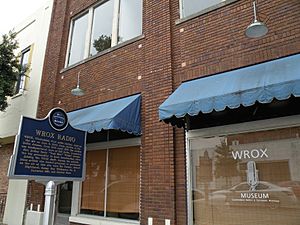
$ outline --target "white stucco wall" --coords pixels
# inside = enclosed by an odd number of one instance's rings
[[[52,0],[48,0],[45,4],[32,15],[14,29],[17,34],[17,38],[20,46],[19,51],[20,52],[32,45],[31,56],[30,69],[26,83],[25,90],[23,93],[14,96],[9,99],[9,106],[5,112],[0,112],[0,142],[9,140],[17,134],[19,126],[21,115],[32,117],[36,117],[42,72],[50,22],[53,2]],[[24,180],[10,180],[9,183],[3,223],[10,225],[23,225],[25,202],[26,204],[27,184],[28,182]]]
[[[15,136],[18,130],[21,115],[32,117],[36,117],[41,78],[44,58],[52,9],[52,0],[48,0],[43,6],[14,29],[17,34],[17,39],[19,43],[19,52],[30,46],[33,46],[32,53],[29,76],[26,82],[26,89],[23,93],[14,96],[8,100],[9,106],[5,112],[0,112],[0,140],[8,137]]]
[[[22,225],[23,219],[25,218],[23,217],[25,202],[26,204],[26,198],[28,182],[27,180],[9,180],[9,186],[5,211],[3,222],[6,224],[11,225]]]

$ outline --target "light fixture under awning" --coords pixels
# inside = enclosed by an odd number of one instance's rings
[[[292,95],[296,97],[300,97],[300,54],[295,55],[263,63],[212,76],[205,77],[183,83],[159,106],[159,116],[160,120],[167,120],[173,117],[182,118],[187,115],[194,116],[198,115],[200,112],[205,113],[209,113],[213,111],[222,111],[227,107],[231,109],[237,108],[242,105],[246,107],[254,105],[256,101],[260,103],[270,103],[274,98],[278,100],[286,100]]]
[[[86,131],[92,133],[95,131],[108,130],[112,129],[119,130],[130,133],[131,134],[140,135],[141,133],[140,111],[141,95],[139,94],[111,101],[89,107],[70,112],[68,113],[68,117],[71,125],[75,128]]]

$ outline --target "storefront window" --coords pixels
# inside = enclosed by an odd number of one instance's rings
[[[300,225],[300,140],[299,136],[300,132],[300,127],[294,128],[286,128],[244,133],[240,133],[218,136],[211,135],[208,137],[189,138],[191,199],[192,208],[191,217],[191,224],[198,225],[251,225],[255,224],[264,225]]]
[[[96,151],[88,151],[86,157],[86,176],[85,180],[82,185],[81,208],[81,212],[83,213],[100,215],[103,216],[104,214],[104,209],[105,187],[105,180],[106,160],[106,156],[107,150],[98,150]]]
[[[100,150],[87,151],[86,174],[86,180],[82,183],[81,213],[97,215],[107,217],[112,217],[138,220],[139,216],[139,181],[140,177],[139,160],[139,147],[128,147],[124,148],[119,148]]]

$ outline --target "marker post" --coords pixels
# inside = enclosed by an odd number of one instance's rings
[[[56,191],[57,186],[54,181],[49,181],[46,186],[45,189],[45,199],[44,212],[43,221],[43,225],[54,225],[54,215],[55,209]]]

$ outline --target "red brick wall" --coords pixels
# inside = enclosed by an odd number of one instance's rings
[[[267,21],[269,32],[265,37],[256,39],[247,38],[244,33],[246,28],[253,20],[253,16],[252,1],[244,0],[240,0],[236,2],[175,26],[174,33],[174,53],[173,55],[174,79],[176,86],[185,80],[213,74],[281,57],[300,52],[300,4],[298,0],[261,0],[257,2],[258,14],[262,20]],[[180,29],[185,30],[180,33]],[[182,66],[183,62],[187,65]]]
[[[26,207],[30,209],[30,205],[33,204],[33,210],[37,211],[38,205],[40,205],[40,210],[43,211],[44,209],[44,203],[45,195],[44,197],[45,186],[39,183],[37,183],[34,181],[30,181],[28,185],[26,200]]]
[[[7,193],[8,185],[8,178],[7,176],[8,168],[10,160],[10,156],[12,155],[13,151],[13,144],[8,144],[6,145],[2,145],[4,146],[0,147],[0,193]]]
[[[68,111],[137,93],[142,93],[142,127],[143,128],[141,158],[141,224],[147,224],[147,217],[153,217],[156,225],[164,225],[164,219],[171,219],[171,225],[179,225],[186,224],[187,219],[186,204],[186,184],[184,131],[158,121],[158,107],[169,95],[183,81],[230,70],[300,52],[300,0],[259,0],[259,14],[263,20],[269,19],[267,23],[270,32],[264,37],[257,39],[246,38],[244,34],[245,28],[251,23],[253,15],[252,1],[241,0],[216,10],[176,25],[175,21],[179,19],[179,0],[165,1],[144,0],[143,15],[143,30],[144,38],[138,40],[121,48],[116,49],[66,71],[61,72],[64,66],[71,17],[82,11],[95,2],[95,0],[55,0],[43,73],[38,116],[44,117],[52,107],[59,106]],[[81,78],[81,87],[86,91],[86,95],[82,97],[73,97],[70,92],[76,85],[77,75],[80,71]],[[138,76],[143,77],[139,81]]]
[[[39,105],[39,117],[45,116],[52,107],[59,106],[68,111],[137,93],[142,93],[142,121],[143,129],[141,159],[141,223],[145,225],[148,217],[153,217],[156,224],[164,224],[164,219],[171,219],[174,224],[175,191],[174,175],[173,128],[163,123],[159,122],[157,108],[161,103],[172,91],[170,13],[169,2],[144,1],[144,8],[152,8],[144,12],[143,24],[145,37],[135,42],[91,60],[82,65],[77,66],[64,72],[60,72],[64,67],[70,19],[69,15],[75,15],[95,1],[68,1],[57,0],[55,3],[50,31],[42,82],[41,90],[49,90],[51,93],[41,91]],[[86,95],[79,98],[71,95],[70,90],[75,87],[78,71],[81,75],[81,87],[86,91]],[[143,77],[140,81],[137,76]]]
[[[0,222],[1,224],[4,214],[5,206],[6,202],[8,187],[8,183],[9,181],[7,176],[8,168],[10,160],[10,156],[12,155],[13,151],[13,144],[7,144],[0,147]]]
[[[154,224],[164,224],[164,219],[170,219],[174,225],[175,217],[175,205],[174,158],[173,128],[169,126],[159,122],[158,113],[158,107],[163,101],[172,91],[171,40],[171,33],[170,22],[171,24],[169,1],[144,1],[144,15],[145,53],[144,68],[143,105],[143,116],[142,157],[141,184],[142,182],[141,195],[141,224],[147,224],[147,217],[153,217]]]

